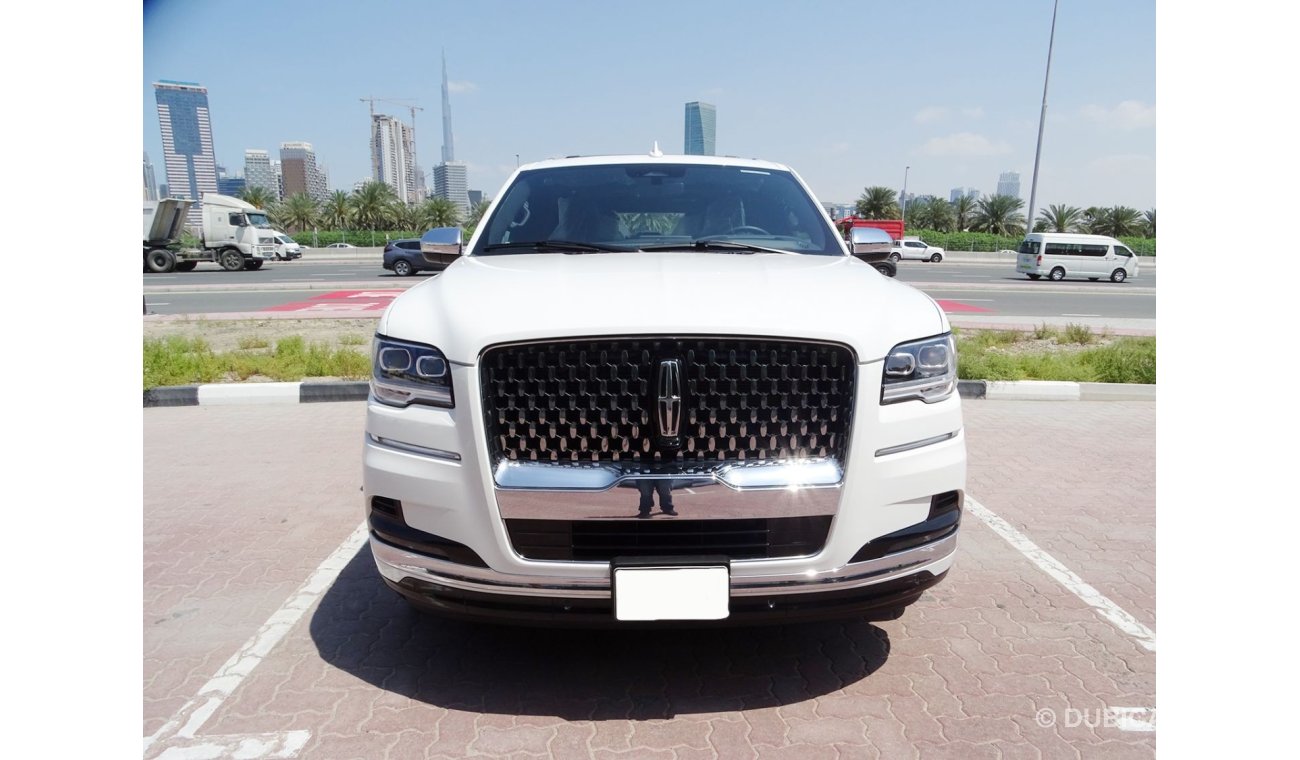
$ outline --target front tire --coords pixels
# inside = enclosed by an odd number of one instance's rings
[[[242,253],[238,249],[230,248],[222,251],[219,257],[219,263],[224,270],[229,271],[240,271],[244,269],[244,258]]]
[[[1060,267],[1056,267],[1050,271],[1049,278],[1053,281],[1060,281],[1064,279],[1066,275],[1066,273],[1064,269]]]
[[[1125,281],[1127,276],[1126,270],[1120,268],[1113,271],[1110,277],[1110,280],[1115,283],[1121,283]]]
[[[941,262],[943,259],[943,255],[936,253],[930,257],[929,261],[936,264]]]
[[[169,249],[157,248],[149,251],[145,258],[146,269],[150,272],[155,273],[166,273],[171,272],[175,269],[176,263],[175,256]]]
[[[407,261],[400,259],[394,262],[393,270],[396,275],[403,277],[412,275],[414,271],[411,264]]]

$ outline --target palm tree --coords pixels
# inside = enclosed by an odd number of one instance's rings
[[[910,223],[917,228],[934,230],[940,232],[948,232],[952,230],[954,222],[954,215],[952,204],[942,199],[931,197],[913,202],[909,216]]]
[[[371,181],[365,184],[352,195],[353,218],[361,228],[374,230],[386,227],[392,218],[391,204],[395,201],[396,197],[392,187],[384,183]]]
[[[968,230],[974,215],[976,203],[975,199],[969,195],[961,194],[952,205],[955,218],[955,225],[956,231],[963,232]]]
[[[418,209],[417,221],[419,227],[424,230],[442,227],[453,227],[458,225],[460,221],[460,208],[448,198],[433,197],[426,200]]]
[[[1098,233],[1117,238],[1134,234],[1141,226],[1142,218],[1138,210],[1125,206],[1117,206],[1102,210],[1102,222]]]
[[[285,201],[280,210],[280,215],[286,225],[295,231],[300,231],[313,226],[316,222],[318,214],[318,202],[313,198],[305,193],[298,193]]]
[[[393,218],[398,228],[402,230],[420,231],[421,217],[419,206],[400,202],[397,202],[392,205]]]
[[[267,210],[276,200],[269,190],[260,186],[247,186],[238,194],[241,199],[259,209]]]
[[[1024,205],[1024,201],[1017,197],[1006,195],[986,196],[979,200],[972,225],[972,230],[1002,235],[1016,235],[1023,234],[1025,227],[1025,218],[1019,211]]]
[[[336,191],[328,197],[321,209],[319,220],[323,227],[333,230],[346,230],[352,220],[352,210],[350,202],[346,193],[342,191]]]
[[[873,186],[865,188],[856,205],[856,216],[868,219],[896,219],[900,217],[900,212],[895,191],[887,187]]]
[[[1041,231],[1064,233],[1076,231],[1077,227],[1082,216],[1082,209],[1062,204],[1053,204],[1040,212],[1038,221],[1035,225],[1035,231],[1039,231],[1039,224],[1045,225]]]
[[[1143,235],[1152,238],[1156,237],[1156,209],[1152,208],[1142,214],[1142,221]]]
[[[465,229],[470,230],[475,229],[490,205],[490,201],[483,200],[473,206],[470,211],[468,218],[465,222]]]
[[[1090,234],[1105,234],[1103,230],[1106,224],[1106,210],[1100,207],[1092,206],[1084,210],[1081,221],[1078,225],[1083,232]]]

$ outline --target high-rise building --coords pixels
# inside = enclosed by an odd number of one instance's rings
[[[688,155],[716,155],[716,109],[714,105],[696,101],[685,104],[685,127],[684,152]]]
[[[173,197],[195,200],[186,219],[191,226],[197,226],[201,218],[201,202],[203,193],[216,193],[218,189],[210,118],[206,88],[196,83],[161,80],[154,84],[168,185]]]
[[[153,166],[149,160],[147,152],[143,153],[143,174],[144,200],[150,201],[154,201],[159,199]]]
[[[371,150],[372,174],[376,180],[391,187],[400,202],[413,203],[420,199],[415,167],[414,156],[413,131],[397,118],[382,114],[373,114],[372,119]]]
[[[268,150],[246,149],[244,153],[244,177],[246,188],[256,187],[265,190],[273,200],[280,200],[279,188]]]
[[[470,206],[472,208],[478,205],[483,199],[483,194],[481,190],[469,189],[467,193]]]
[[[283,178],[282,196],[287,198],[300,193],[305,193],[322,203],[328,197],[327,182],[325,176],[317,165],[314,151],[311,143],[298,141],[282,143],[280,147],[280,161]]]
[[[442,162],[450,162],[455,160],[453,134],[446,59],[444,50],[442,54],[442,107],[443,131]]]
[[[447,69],[444,50],[443,57],[442,96],[442,108],[444,143],[442,147],[442,161],[434,170],[434,196],[447,199],[456,204],[464,215],[469,212],[468,180],[466,163],[455,161]]]
[[[282,162],[276,158],[271,161],[272,171],[275,177],[277,197],[281,200],[285,198],[283,169]]]
[[[1018,172],[1003,172],[1000,175],[997,187],[997,195],[1006,195],[1019,198],[1020,192],[1020,180]]]
[[[159,189],[158,190],[159,194],[158,198],[166,198],[170,197],[169,192],[169,185],[165,183],[159,185]]]
[[[452,161],[439,164],[434,171],[434,196],[450,200],[458,206],[463,214],[468,213],[470,206],[468,190],[467,165],[463,162]]]
[[[978,189],[971,187],[959,187],[951,189],[949,201],[954,204],[959,198],[964,196],[973,199],[978,199],[979,195]]]

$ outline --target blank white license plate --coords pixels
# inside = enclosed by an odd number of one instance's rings
[[[726,566],[709,566],[705,567],[614,567],[613,578],[616,619],[626,621],[681,620],[715,620],[727,618],[729,613],[729,572]]]

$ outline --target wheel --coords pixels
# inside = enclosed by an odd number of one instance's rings
[[[1039,280],[1042,276],[1038,274],[1027,274],[1027,277],[1031,279],[1032,280]]]
[[[896,252],[891,252],[888,258],[889,261],[896,264],[901,261],[901,255]]]
[[[176,265],[175,256],[170,250],[160,248],[156,248],[149,251],[145,258],[145,263],[148,271],[155,273],[165,273],[173,271]]]
[[[1115,283],[1121,283],[1125,281],[1127,276],[1126,270],[1122,268],[1118,268],[1111,273],[1110,280]]]
[[[251,271],[260,269],[265,261],[257,259],[247,259],[244,264],[244,269]]]
[[[754,226],[745,225],[731,228],[727,234],[756,234],[766,236],[770,236],[769,232],[761,228]]]
[[[1054,281],[1060,281],[1064,279],[1066,275],[1065,271],[1062,267],[1057,267],[1052,269],[1049,275],[1049,278]]]
[[[407,260],[399,259],[394,262],[393,269],[395,274],[402,277],[409,276],[414,272],[412,265]]]
[[[1097,277],[1088,277],[1089,281],[1097,281],[1100,279]]]
[[[885,261],[887,262],[878,262],[872,264],[882,275],[890,277],[895,277],[897,272],[896,266],[891,262]]]
[[[175,267],[175,271],[182,272],[189,272],[194,270],[197,266],[197,262],[189,261],[178,262]]]
[[[237,249],[229,248],[224,250],[220,253],[218,262],[225,271],[241,271],[244,267],[244,259],[243,254]]]
[[[934,253],[930,258],[930,263],[940,263],[943,259],[942,255],[938,253]]]

